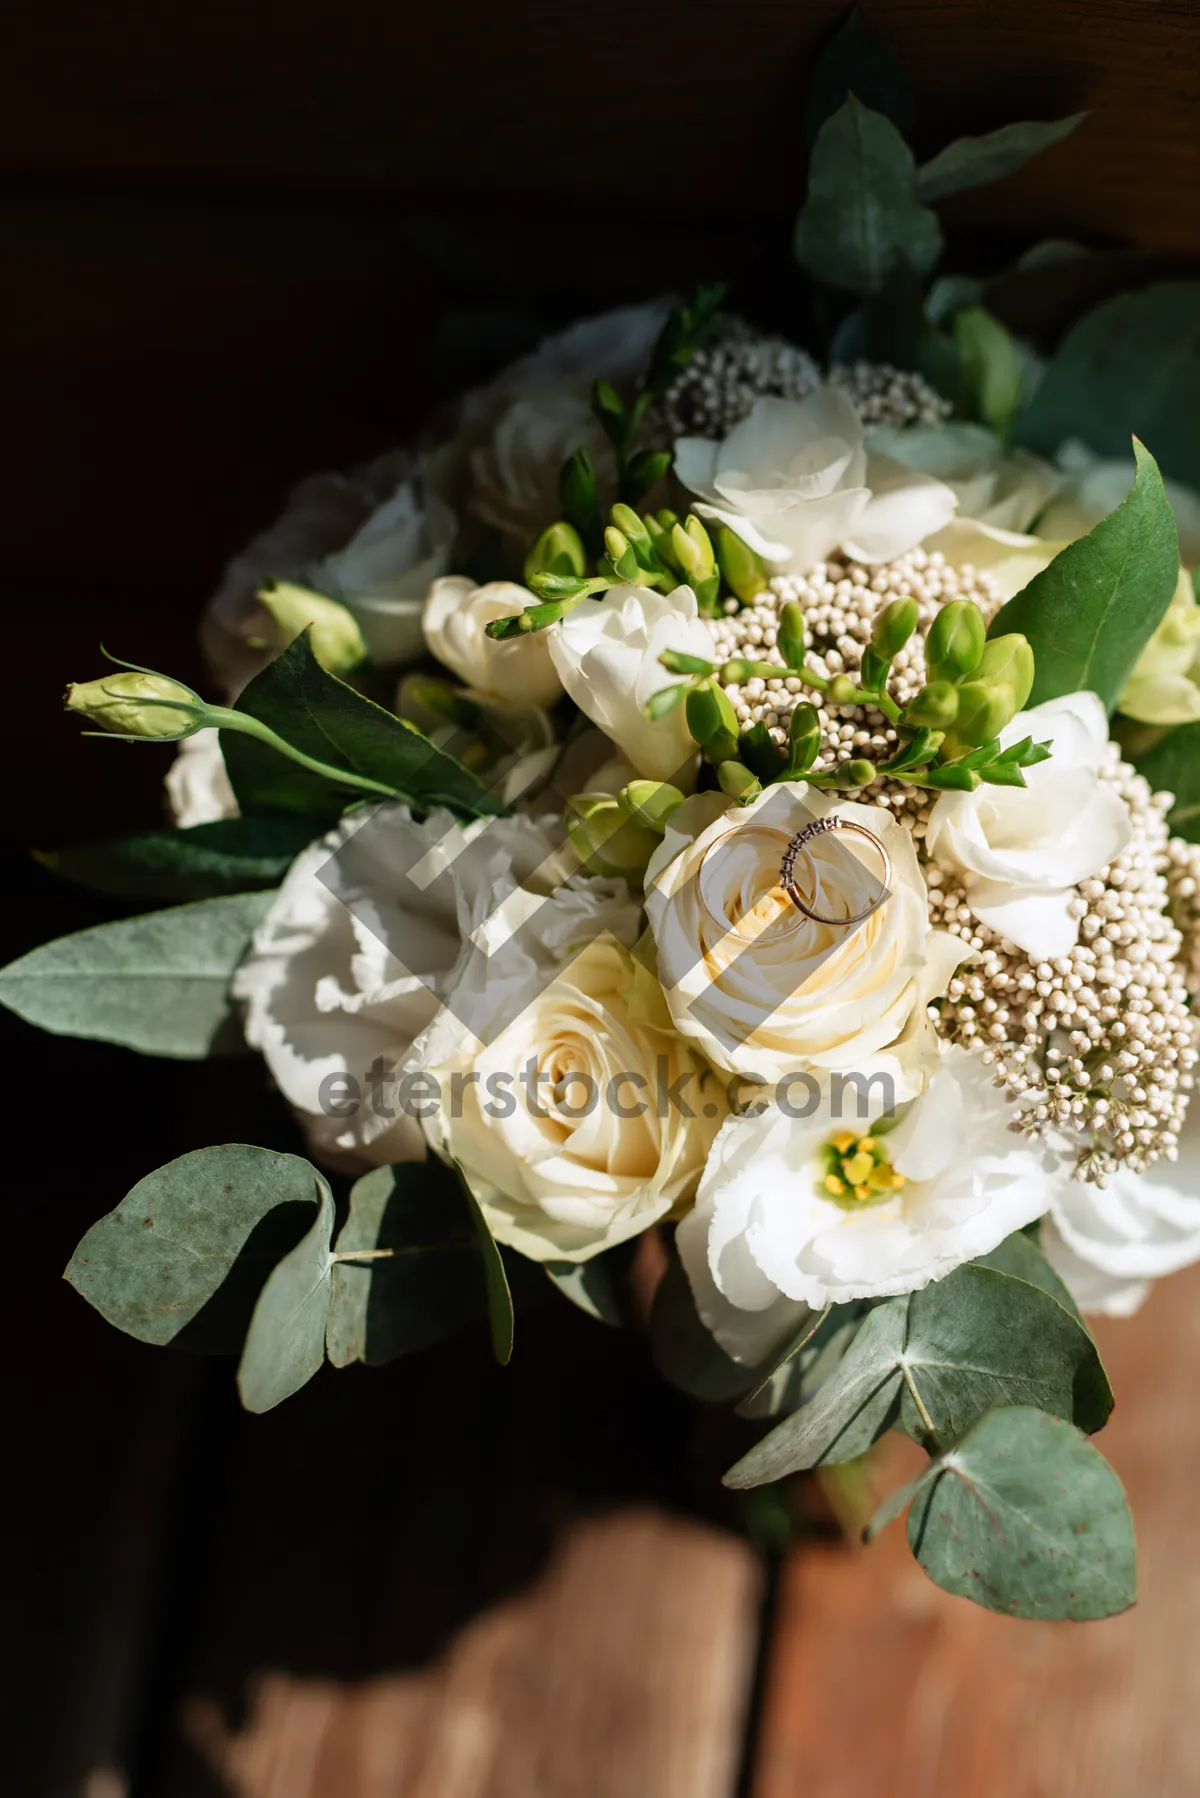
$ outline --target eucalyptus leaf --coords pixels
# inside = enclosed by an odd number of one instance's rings
[[[462,1169],[454,1163],[482,1255],[491,1341],[494,1357],[500,1365],[507,1365],[511,1357],[514,1338],[514,1310],[512,1296],[502,1256],[481,1208]]]
[[[903,260],[922,272],[933,265],[941,249],[941,232],[935,215],[917,201],[915,166],[911,151],[893,124],[879,112],[871,111],[852,96],[823,124],[811,156],[807,199],[796,224],[793,249],[797,259],[818,281],[862,294],[879,293],[889,273]]]
[[[958,393],[961,375],[958,350],[952,337],[942,330],[926,306],[920,278],[908,263],[901,261],[890,271],[879,293],[867,297],[840,324],[830,345],[830,361],[850,363],[861,360],[886,363],[922,374],[943,396],[953,399]]]
[[[1085,111],[1055,121],[1014,123],[980,136],[968,136],[953,141],[917,171],[917,190],[921,201],[934,202],[959,192],[992,182],[1014,172],[1043,151],[1071,134],[1090,115]]]
[[[278,885],[295,857],[315,835],[312,824],[301,816],[262,816],[219,820],[182,829],[147,832],[93,844],[71,846],[37,858],[52,871],[93,890],[117,896],[186,901]]]
[[[939,1587],[994,1611],[1026,1619],[1085,1620],[1115,1615],[1136,1602],[1136,1559],[1132,1520],[1121,1482],[1093,1445],[1070,1424],[1031,1406],[997,1407],[983,1416],[954,1447],[888,1501],[869,1529],[873,1535],[911,1500],[907,1540],[917,1560]]]
[[[1062,339],[1027,407],[1017,421],[1015,436],[1019,442],[1052,456],[1067,438],[1078,438],[1100,456],[1125,458],[1131,433],[1150,445],[1165,476],[1200,488],[1200,434],[1194,424],[1200,413],[1200,281],[1159,283],[1110,298],[1086,314]]]
[[[577,1263],[561,1261],[545,1263],[545,1272],[558,1290],[575,1305],[596,1320],[617,1328],[622,1327],[625,1320],[607,1255],[599,1255],[585,1262]]]
[[[1028,703],[1031,707],[1061,695],[1083,690],[1096,691],[1111,712],[1143,649],[1167,611],[1179,579],[1179,548],[1175,521],[1154,456],[1135,439],[1136,475],[1127,499],[1083,537],[1065,547],[1044,570],[1002,608],[992,622],[989,636],[1024,633],[1035,653],[1035,681]]]
[[[109,1323],[144,1342],[162,1345],[183,1337],[236,1272],[244,1273],[249,1260],[258,1281],[278,1258],[276,1241],[263,1241],[261,1227],[275,1211],[315,1206],[323,1183],[315,1168],[302,1158],[244,1144],[229,1144],[188,1153],[145,1176],[114,1210],[94,1223],[77,1248],[63,1276]]]
[[[813,64],[806,110],[806,132],[810,150],[826,120],[841,107],[852,92],[864,105],[887,117],[904,137],[911,137],[915,123],[915,103],[903,66],[888,44],[867,26],[856,5],[823,45]]]
[[[360,1178],[351,1190],[348,1215],[334,1247],[338,1257],[367,1252],[367,1260],[335,1259],[325,1343],[329,1360],[340,1368],[356,1361],[379,1365],[442,1340],[485,1309],[478,1237],[453,1172],[433,1157],[421,1162],[377,1168]]]
[[[1136,766],[1155,792],[1169,792],[1174,795],[1174,804],[1168,818],[1172,833],[1191,842],[1200,842],[1200,723],[1188,723],[1170,730],[1148,751],[1137,757]]]
[[[330,1304],[332,1267],[331,1236],[335,1218],[334,1202],[327,1182],[318,1174],[319,1212],[309,1231],[269,1275],[256,1304],[238,1368],[238,1388],[244,1408],[255,1413],[266,1412],[300,1389],[320,1368],[324,1360],[327,1317]]]
[[[275,894],[256,892],[216,898],[92,927],[38,947],[0,972],[0,1002],[25,1020],[55,1034],[110,1042],[148,1054],[180,1059],[197,1059],[242,1048],[242,1038],[229,998],[229,984]]]
[[[904,1299],[889,1300],[873,1309],[837,1366],[810,1402],[783,1420],[725,1476],[731,1486],[756,1485],[818,1464],[842,1462],[862,1453],[888,1428],[899,1427],[934,1451],[958,1438],[991,1405],[1031,1403],[1093,1431],[1101,1427],[1111,1411],[1112,1395],[1094,1344],[1082,1323],[1038,1285],[970,1263]]]
[[[973,1265],[989,1268],[1039,1287],[1087,1328],[1067,1287],[1055,1271],[1034,1239],[1022,1230],[1011,1235],[989,1254],[975,1258]]]
[[[358,773],[392,788],[398,795],[424,810],[441,804],[463,817],[495,815],[504,810],[499,799],[454,757],[432,744],[416,727],[393,715],[324,669],[313,653],[305,630],[243,690],[234,709],[259,719],[295,749],[329,766]],[[220,741],[230,779],[243,814],[294,812],[330,823],[362,791],[338,787],[320,775],[305,770],[268,745],[233,730],[221,730]]]

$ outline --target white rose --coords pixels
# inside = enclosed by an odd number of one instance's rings
[[[644,1230],[692,1195],[724,1107],[719,1084],[675,1033],[654,978],[611,936],[588,943],[487,1047],[461,1045],[454,1056],[431,1066],[441,1092],[440,1114],[427,1125],[431,1142],[457,1160],[496,1238],[535,1260],[585,1260]],[[677,1104],[658,1097],[684,1078]]]
[[[1112,1315],[1128,1315],[1140,1306],[1152,1281],[1200,1260],[1200,1109],[1193,1100],[1181,1132],[1178,1163],[1159,1160],[1141,1174],[1120,1163],[1103,1185],[1071,1179],[1060,1188],[1042,1233],[1042,1247],[1082,1309]]]
[[[743,1363],[759,1363],[798,1328],[808,1308],[915,1291],[997,1244],[1048,1210],[1060,1179],[1047,1159],[1008,1131],[1011,1113],[978,1058],[956,1048],[945,1054],[929,1087],[894,1124],[842,1119],[826,1099],[807,1116],[790,1116],[773,1104],[754,1116],[734,1117],[721,1128],[701,1182],[694,1211],[679,1226],[676,1239],[701,1317],[726,1352]]]
[[[970,906],[980,920],[1035,959],[1065,957],[1078,940],[1080,919],[1073,913],[1077,883],[1098,873],[1127,847],[1133,831],[1127,806],[1114,787],[1100,778],[1099,770],[1109,750],[1108,720],[1101,700],[1092,692],[1065,695],[1017,715],[999,736],[1005,748],[1028,736],[1052,743],[1050,759],[1025,770],[1026,788],[981,786],[975,792],[946,792],[935,802],[926,833],[927,850],[941,863],[965,874]]]
[[[563,464],[577,449],[585,448],[593,460],[600,496],[616,491],[616,463],[612,447],[586,397],[569,390],[549,390],[514,400],[494,423],[485,442],[470,452],[470,510],[481,520],[529,545],[563,514],[558,481]]]
[[[216,729],[209,727],[179,742],[174,760],[164,780],[168,806],[173,823],[181,829],[237,817],[239,810],[227,773]]]
[[[290,869],[234,980],[234,995],[244,1002],[247,1040],[262,1052],[275,1079],[306,1127],[316,1152],[340,1165],[381,1164],[424,1156],[420,1120],[402,1107],[393,1081],[417,1037],[440,1017],[440,998],[453,986],[471,995],[460,1010],[487,1003],[516,1005],[528,987],[549,976],[563,947],[607,929],[622,928],[632,903],[622,886],[560,878],[577,865],[572,858],[553,859],[562,834],[555,820],[482,819],[464,826],[440,809],[418,823],[403,804],[387,804],[356,815],[304,851]],[[541,902],[546,913],[539,935],[547,944],[543,966],[527,955],[495,963],[475,950],[472,933],[500,929],[509,910]],[[378,1061],[389,1084],[376,1104],[370,1070]],[[519,884],[537,877],[538,889],[532,900]]]
[[[630,584],[608,589],[598,600],[585,599],[548,632],[551,658],[568,696],[612,741],[643,777],[668,781],[687,790],[693,784],[696,752],[682,704],[656,722],[646,718],[643,708],[654,693],[684,677],[671,675],[660,665],[659,656],[667,648],[712,659],[713,635],[700,617],[693,589],[684,585],[667,594]]]
[[[669,820],[660,851],[651,859],[645,881],[647,915],[657,944],[659,974],[676,1024],[716,1065],[773,1083],[798,1070],[880,1077],[903,1100],[921,1090],[938,1050],[926,1012],[968,950],[957,936],[930,928],[927,895],[910,832],[885,808],[841,799],[798,782],[771,786],[749,806],[719,811],[725,801],[709,793],[688,801]],[[831,814],[866,827],[886,846],[893,867],[889,899],[854,930],[814,922],[800,913],[780,886],[780,865],[787,838],[810,819]],[[879,893],[880,862],[868,841],[829,832],[811,845],[822,910],[831,916],[864,910]]]
[[[488,637],[485,628],[490,621],[522,611],[535,602],[532,592],[512,582],[494,581],[480,587],[466,577],[448,576],[434,582],[424,602],[423,628],[429,651],[475,693],[507,702],[549,708],[561,697],[562,686],[551,657],[547,631],[533,632],[498,642]]]
[[[867,449],[942,481],[954,491],[960,516],[1012,533],[1026,533],[1062,485],[1062,478],[1052,465],[1026,449],[1008,449],[999,437],[982,423],[954,422],[935,426],[874,426],[867,435]]]
[[[854,559],[868,563],[893,559],[942,527],[955,512],[955,497],[947,485],[883,456],[868,459],[863,426],[853,406],[836,387],[826,385],[800,402],[767,396],[758,399],[749,415],[721,442],[685,437],[676,444],[675,473],[686,488],[700,496],[696,509],[700,515],[726,524],[762,558],[777,567],[809,568],[841,548]]]

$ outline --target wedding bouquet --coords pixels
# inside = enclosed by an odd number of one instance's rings
[[[1083,1312],[1130,1313],[1155,1279],[1200,1257],[1200,1180],[1189,1112],[1200,974],[1200,616],[1188,571],[1200,557],[1197,285],[1164,283],[1100,303],[1044,358],[992,314],[986,279],[942,273],[937,200],[1011,171],[1081,123],[1017,124],[914,162],[899,76],[854,17],[826,49],[812,81],[809,185],[793,243],[809,292],[803,345],[763,330],[719,287],[587,319],[463,398],[439,434],[355,472],[306,481],[275,525],[233,562],[202,626],[221,704],[166,675],[124,664],[68,691],[68,708],[105,733],[180,745],[166,783],[175,826],[50,857],[62,875],[131,902],[131,914],[34,950],[0,976],[2,1002],[46,1029],[179,1058],[257,1049],[306,1133],[313,1159],[235,1143],[189,1154],[149,1174],[83,1238],[66,1276],[108,1320],[148,1343],[239,1342],[242,1401],[261,1412],[331,1363],[388,1362],[486,1314],[496,1357],[509,1359],[517,1305],[554,1289],[604,1322],[621,1321],[630,1257],[656,1248],[663,1266],[650,1329],[658,1369],[694,1395],[735,1405],[762,1433],[726,1477],[742,1489],[860,1457],[889,1429],[916,1439],[929,1461],[868,1526],[872,1534],[908,1505],[911,1550],[944,1588],[1015,1616],[1092,1618],[1134,1600],[1133,1530],[1121,1485],[1091,1442],[1113,1399]],[[1029,270],[1086,252],[1049,243],[1023,259]]]

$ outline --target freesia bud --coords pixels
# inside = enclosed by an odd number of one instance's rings
[[[874,763],[862,758],[857,758],[848,762],[841,771],[841,777],[846,784],[859,788],[867,786],[876,778],[878,771]]]
[[[1021,633],[1012,633],[989,640],[985,645],[975,673],[976,679],[1008,684],[1013,696],[1013,715],[1023,709],[1033,686],[1035,674],[1035,660],[1032,647]]]
[[[837,674],[829,684],[829,698],[833,704],[848,705],[856,703],[861,697],[860,690],[849,676]]]
[[[953,724],[959,710],[960,690],[950,681],[944,679],[926,683],[906,709],[904,716],[906,723],[918,726],[944,730]]]
[[[751,770],[736,760],[729,759],[722,762],[717,769],[718,781],[721,788],[730,798],[746,803],[758,797],[762,791],[761,783]]]
[[[581,448],[566,460],[560,473],[559,488],[565,519],[594,543],[598,516],[597,486],[594,465],[586,449]]]
[[[632,781],[618,793],[619,803],[633,821],[661,835],[672,814],[684,801],[684,793],[669,783],[643,779]]]
[[[707,681],[687,694],[686,717],[689,730],[710,761],[718,765],[736,752],[738,737],[738,721],[731,702],[722,688],[712,681]]]
[[[717,560],[722,576],[733,594],[744,602],[750,602],[768,586],[764,565],[755,552],[727,526],[722,525],[717,532]]]
[[[594,875],[625,878],[639,884],[651,856],[659,846],[660,833],[632,820],[618,800],[610,795],[583,795],[574,796],[568,803],[567,833],[571,844],[587,872]]]
[[[794,669],[803,668],[806,652],[804,616],[799,605],[795,600],[785,603],[780,612],[777,639],[777,648],[787,666]]]
[[[548,527],[537,539],[526,558],[524,566],[525,585],[529,585],[535,576],[543,574],[581,578],[586,574],[587,560],[582,539],[574,526],[563,520]]]
[[[121,670],[94,681],[69,684],[65,698],[66,708],[111,733],[154,739],[177,740],[191,735],[205,724],[205,705],[191,689],[160,674],[137,670]],[[189,709],[173,709],[178,705]]]
[[[357,621],[347,607],[336,600],[291,582],[281,582],[260,589],[257,599],[272,620],[279,649],[285,648],[307,628],[310,632],[310,645],[317,661],[329,672],[342,677],[361,666],[368,658],[367,646]]]
[[[716,561],[711,541],[700,520],[690,514],[684,526],[677,524],[671,530],[671,546],[682,569],[693,583],[705,581],[716,572]]]
[[[977,666],[986,641],[986,627],[981,611],[972,601],[956,600],[943,607],[934,620],[926,639],[926,664],[931,681],[957,680],[973,672]]]
[[[604,541],[605,549],[614,571],[621,580],[629,582],[637,582],[640,572],[640,566],[634,549],[622,532],[610,524],[604,531]]]
[[[919,621],[919,613],[916,601],[910,597],[891,601],[877,616],[870,641],[872,648],[882,660],[890,662],[905,645],[915,630]]]
[[[1011,686],[1001,681],[975,679],[960,685],[958,711],[953,731],[948,734],[943,749],[949,751],[946,759],[952,759],[964,749],[972,749],[998,736],[1017,711]]]

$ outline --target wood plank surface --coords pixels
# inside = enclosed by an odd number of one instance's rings
[[[1036,1624],[995,1616],[937,1590],[915,1566],[898,1524],[867,1550],[804,1547],[789,1557],[781,1581],[752,1798],[1190,1798],[1200,1790],[1200,1660],[1195,1650],[1200,1611],[1200,1536],[1197,1532],[1200,1436],[1194,1425],[1200,1350],[1200,1267],[1161,1283],[1132,1321],[1099,1320],[1096,1334],[1118,1399],[1113,1419],[1097,1441],[1126,1484],[1134,1514],[1139,1552],[1139,1603],[1120,1618],[1085,1624]]]

